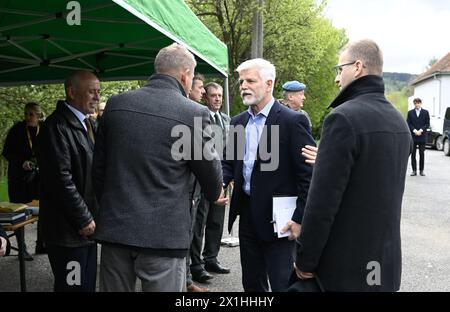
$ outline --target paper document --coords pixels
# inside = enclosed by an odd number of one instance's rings
[[[296,206],[297,197],[273,197],[273,216],[274,232],[277,233],[278,238],[286,237],[290,235],[292,231],[288,231],[282,234],[281,231],[286,224],[290,221],[294,213]]]

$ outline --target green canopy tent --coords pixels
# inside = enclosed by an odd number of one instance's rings
[[[60,83],[69,72],[78,69],[84,69],[94,71],[102,81],[115,80],[146,80],[153,72],[154,58],[159,50],[175,41],[187,47],[196,57],[198,64],[196,70],[204,74],[227,77],[228,65],[227,47],[208,30],[182,0],[80,0],[76,1],[62,0],[0,0],[0,86],[9,86],[29,84]]]

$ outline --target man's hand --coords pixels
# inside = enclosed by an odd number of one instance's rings
[[[281,233],[284,233],[288,231],[289,229],[291,232],[291,233],[288,238],[291,241],[295,239],[300,235],[301,225],[291,220],[281,229]]]
[[[302,155],[306,158],[305,162],[309,164],[314,165],[315,163],[318,151],[318,148],[313,146],[307,145],[303,148],[302,149]]]
[[[87,226],[80,230],[79,229],[79,234],[82,236],[87,237],[91,235],[95,232],[96,225],[94,220],[92,220]]]
[[[25,161],[22,166],[22,167],[25,171],[29,171],[33,170],[33,163],[30,161]]]
[[[215,205],[222,206],[226,206],[226,205],[228,202],[228,198],[225,197],[225,192],[223,188],[221,192],[221,193],[218,199],[214,203]]]
[[[6,238],[0,237],[0,257],[4,256],[6,252],[7,242]]]
[[[303,280],[305,280],[310,279],[314,277],[314,274],[312,273],[303,272],[299,270],[295,264],[294,262],[294,268],[296,272],[297,277]]]

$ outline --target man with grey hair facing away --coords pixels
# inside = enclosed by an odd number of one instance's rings
[[[202,131],[210,122],[207,109],[187,98],[192,85],[196,63],[194,56],[184,47],[175,43],[160,50],[154,62],[155,73],[143,88],[111,97],[108,101],[98,133],[94,155],[93,174],[93,184],[100,204],[95,239],[102,244],[100,271],[100,291],[134,291],[137,276],[142,281],[142,291],[167,291],[180,292],[186,289],[186,258],[190,242],[190,233],[193,219],[192,208],[194,180],[192,172],[199,182],[206,198],[213,201],[217,200],[222,190],[222,177],[218,155],[214,150],[209,149],[194,157],[194,150],[201,148],[211,138]],[[194,117],[200,118],[200,127],[194,128]],[[174,148],[181,140],[183,145]]]
[[[327,291],[377,291],[390,292],[399,290],[401,278],[401,248],[400,229],[401,209],[408,159],[412,145],[409,129],[401,114],[385,99],[382,75],[383,61],[382,52],[376,43],[370,40],[362,40],[348,44],[342,51],[336,69],[336,83],[342,90],[329,107],[335,108],[324,121],[320,147],[318,152],[298,242],[296,266],[297,276],[306,284],[315,278],[320,289]],[[295,285],[302,291],[302,281],[298,281]]]
[[[234,188],[231,201],[228,228],[230,232],[237,215],[240,215],[239,232],[243,287],[246,292],[255,291],[262,292],[269,291],[269,282],[272,291],[284,291],[288,286],[294,263],[295,239],[300,233],[300,225],[307,196],[312,171],[312,167],[306,163],[299,150],[306,145],[316,145],[310,134],[308,122],[306,117],[293,111],[273,99],[272,93],[276,74],[274,65],[264,59],[252,59],[243,63],[237,68],[242,99],[248,110],[232,118],[231,125],[236,128],[245,128],[245,131],[229,131],[226,158],[222,162],[225,188],[234,179]],[[297,197],[292,217],[286,223],[275,225],[284,233],[290,230],[289,237],[278,238],[274,231],[272,202],[276,196]],[[261,157],[270,150],[270,157]],[[234,151],[233,155],[229,155],[230,149]]]

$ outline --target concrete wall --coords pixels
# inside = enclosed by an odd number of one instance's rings
[[[440,97],[440,80],[436,79],[431,79],[419,84],[415,87],[414,94],[413,98],[417,98],[417,97],[422,99],[422,107],[430,112],[430,117],[434,116],[438,113],[439,109]],[[415,108],[411,100],[409,104],[409,109]]]

